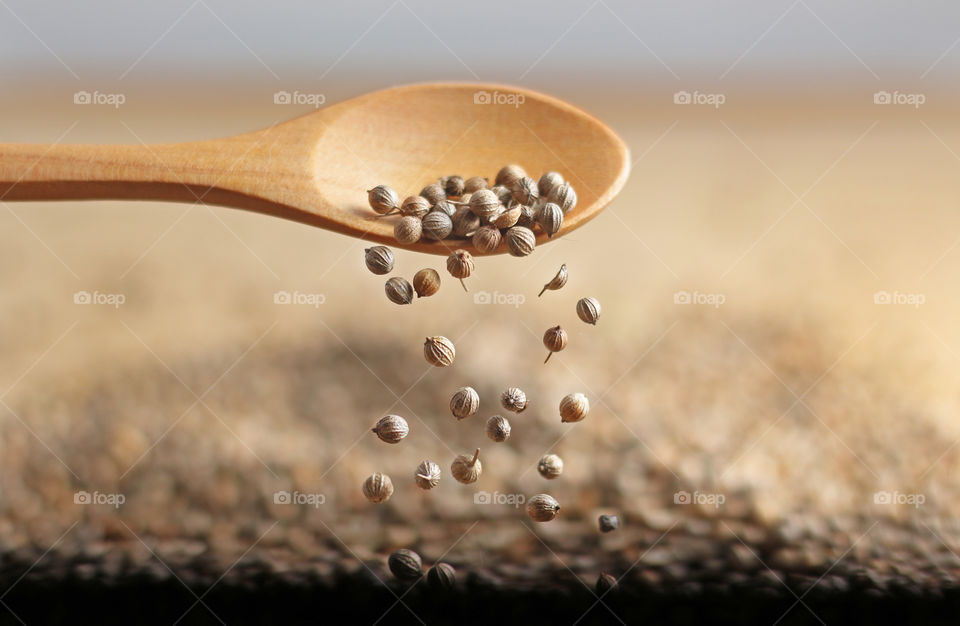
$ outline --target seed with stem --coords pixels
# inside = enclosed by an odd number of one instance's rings
[[[393,269],[395,261],[394,255],[391,249],[385,246],[374,246],[365,250],[365,265],[373,274],[380,275],[384,275],[390,273]]]
[[[543,336],[543,344],[549,351],[544,363],[547,362],[554,352],[562,351],[567,346],[567,334],[559,325],[546,330]]]
[[[468,278],[474,270],[475,266],[472,256],[468,251],[461,249],[457,249],[450,254],[447,260],[447,268],[449,273],[454,277],[458,279],[466,292],[467,288],[463,280],[464,278]]]
[[[418,487],[425,490],[432,489],[438,485],[441,477],[441,470],[439,465],[429,460],[425,460],[417,466],[415,473],[415,481]]]
[[[424,353],[426,361],[435,367],[445,367],[451,365],[455,358],[455,348],[453,342],[442,336],[434,336],[425,338],[424,349]]]
[[[473,456],[465,455],[458,455],[453,462],[451,466],[451,473],[458,482],[465,484],[472,484],[478,479],[482,471],[482,465],[479,459],[479,448],[477,448]]]
[[[549,495],[545,494],[538,494],[533,496],[527,501],[526,508],[526,512],[531,519],[536,522],[548,522],[555,519],[560,510],[560,506],[556,499]]]
[[[433,295],[438,292],[441,283],[439,273],[435,270],[431,268],[425,268],[420,270],[414,275],[413,282],[413,287],[418,297],[428,297]]]
[[[451,413],[459,420],[469,417],[475,414],[479,407],[479,395],[472,387],[461,387],[451,396],[450,407]]]
[[[568,279],[568,272],[566,264],[562,264],[556,275],[547,283],[543,287],[543,288],[538,295],[539,298],[546,290],[558,290],[564,287]]]
[[[511,431],[511,427],[509,421],[502,416],[496,415],[489,418],[486,424],[486,433],[489,438],[495,442],[504,442],[509,438]]]
[[[409,432],[409,427],[407,421],[402,417],[395,415],[388,415],[381,418],[372,429],[381,441],[393,444],[399,443]]]
[[[394,491],[393,485],[389,475],[378,472],[369,476],[364,482],[362,488],[363,494],[368,501],[375,503],[381,503],[389,499]]]

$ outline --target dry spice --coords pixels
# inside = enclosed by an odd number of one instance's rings
[[[600,532],[604,533],[608,533],[618,529],[620,525],[620,519],[615,515],[600,515],[598,519],[598,524]]]
[[[519,206],[521,212],[515,225],[520,226],[533,230],[532,229],[538,226],[536,219],[536,212],[533,207],[525,206]]]
[[[545,455],[539,460],[537,468],[540,475],[547,479],[551,480],[560,476],[563,470],[563,461],[558,455],[552,454]]]
[[[420,270],[414,275],[413,282],[413,287],[418,297],[428,297],[433,295],[438,292],[441,283],[439,273],[435,270],[431,268],[425,268]]]
[[[618,586],[618,582],[615,577],[607,573],[601,573],[599,576],[595,586],[596,592],[601,598],[605,595],[609,593],[615,592]]]
[[[456,211],[457,207],[453,202],[446,200],[442,200],[434,205],[430,212],[437,211],[442,212],[452,218]]]
[[[554,352],[562,351],[567,346],[567,334],[559,325],[551,328],[544,332],[543,340],[543,344],[550,351],[544,362],[545,364]]]
[[[464,237],[471,236],[481,225],[481,219],[467,206],[459,207],[452,218],[453,234],[460,237]]]
[[[364,497],[369,501],[375,503],[381,503],[387,500],[392,496],[394,489],[392,482],[389,476],[385,474],[377,472],[368,477],[363,483],[362,490]]]
[[[451,217],[444,212],[439,210],[433,210],[423,217],[422,222],[422,235],[427,238],[433,240],[440,240],[444,239],[452,232],[453,226]]]
[[[441,201],[446,200],[447,197],[443,187],[440,184],[434,183],[426,186],[422,189],[419,195],[427,201],[430,205],[434,205]]]
[[[453,566],[445,562],[436,563],[428,572],[427,577],[428,584],[434,589],[440,591],[445,591],[454,587],[456,580],[456,572]]]
[[[522,214],[523,210],[521,205],[516,205],[511,208],[505,210],[494,217],[491,223],[498,229],[507,229],[517,224]]]
[[[424,355],[427,362],[436,367],[445,367],[451,365],[455,358],[455,348],[453,342],[442,336],[434,336],[425,338],[424,349]]]
[[[395,261],[394,255],[390,248],[383,246],[374,246],[365,250],[365,264],[369,271],[377,275],[384,275],[390,273],[393,269]]]
[[[413,581],[419,579],[422,574],[422,561],[419,555],[411,550],[407,549],[401,549],[392,553],[388,559],[388,566],[393,575],[399,579],[405,581]]]
[[[409,427],[407,421],[402,417],[395,415],[388,415],[381,418],[372,429],[381,441],[393,444],[399,443],[409,432]]]
[[[413,297],[413,289],[408,281],[400,277],[394,277],[389,279],[385,284],[385,291],[386,295],[390,301],[400,305],[411,304]]]
[[[481,189],[471,194],[469,205],[471,211],[476,215],[482,219],[488,219],[498,213],[503,209],[503,205],[498,197],[493,191],[486,189]]]
[[[368,201],[372,209],[380,215],[386,215],[399,210],[399,198],[396,192],[390,187],[383,185],[378,185],[368,191]]]
[[[482,465],[479,459],[479,448],[477,448],[473,457],[466,455],[458,455],[453,462],[451,466],[451,473],[458,482],[465,484],[472,484],[478,479],[482,472]]]
[[[512,200],[512,192],[507,186],[498,184],[491,188],[491,190],[497,197],[501,204],[505,206],[509,205]]]
[[[578,317],[584,322],[589,324],[596,325],[601,313],[601,307],[599,303],[595,298],[587,297],[579,300],[576,307]]]
[[[440,182],[447,197],[459,197],[464,193],[465,185],[464,179],[460,176],[456,175],[452,175],[441,179]]]
[[[467,289],[463,279],[470,276],[475,268],[475,265],[471,255],[468,251],[461,249],[457,249],[450,254],[447,260],[447,268],[449,273],[454,277],[458,279],[466,292]]]
[[[432,489],[438,485],[441,477],[441,470],[439,465],[429,460],[425,460],[418,465],[415,474],[415,481],[418,487],[425,490]]]
[[[576,205],[577,201],[577,195],[574,189],[567,181],[552,189],[546,201],[558,204],[565,214],[570,212]]]
[[[472,242],[475,248],[482,253],[490,253],[495,251],[500,245],[502,241],[502,236],[498,228],[492,225],[485,225],[476,230],[472,238]]]
[[[405,216],[409,216],[421,218],[429,212],[432,204],[425,198],[421,196],[408,196],[403,202],[400,208],[401,213]]]
[[[525,176],[520,178],[510,186],[513,201],[519,204],[531,206],[535,205],[539,196],[537,182],[530,178]]]
[[[538,190],[540,198],[547,198],[553,189],[565,182],[562,176],[558,173],[550,170],[542,175],[538,182]]]
[[[562,423],[582,421],[588,415],[590,408],[589,400],[583,393],[573,393],[565,396],[561,401],[559,407]]]
[[[536,243],[535,235],[531,229],[521,226],[514,226],[506,231],[506,237],[509,253],[513,256],[522,257],[531,254],[535,247]]]
[[[520,179],[526,176],[526,172],[521,166],[514,164],[510,164],[501,168],[497,174],[495,180],[495,185],[503,185],[507,187],[510,187]]]
[[[548,201],[540,210],[537,214],[537,222],[547,235],[551,237],[561,229],[564,215],[560,207],[554,203]]]
[[[464,189],[463,193],[467,194],[471,194],[481,189],[485,189],[489,187],[488,179],[480,176],[475,176],[466,180],[464,184]]]
[[[461,387],[452,397],[450,403],[450,408],[452,415],[459,420],[474,415],[477,411],[479,407],[479,395],[472,387]]]
[[[510,387],[501,394],[501,404],[505,410],[517,413],[523,412],[527,405],[527,398],[525,392],[519,388],[515,387]]]
[[[548,522],[555,519],[560,510],[560,506],[556,499],[549,495],[545,494],[538,494],[533,496],[527,501],[526,508],[527,515],[535,522]]]
[[[568,272],[566,264],[562,264],[556,275],[547,283],[543,287],[538,296],[539,297],[547,290],[558,290],[562,288],[566,285],[568,278]]]
[[[422,233],[422,226],[420,218],[412,216],[404,216],[394,225],[394,236],[397,241],[402,244],[410,244],[415,243],[420,240]]]
[[[486,426],[486,432],[488,437],[495,442],[504,442],[509,438],[511,431],[511,427],[509,421],[502,416],[496,415],[488,419]]]

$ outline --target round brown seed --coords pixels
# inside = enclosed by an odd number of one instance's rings
[[[438,292],[441,283],[439,273],[435,270],[431,268],[425,268],[420,270],[414,275],[413,282],[413,287],[418,297],[428,297],[433,295]]]
[[[459,197],[464,193],[465,183],[464,179],[460,176],[456,175],[452,175],[441,179],[440,182],[447,197]]]
[[[457,249],[450,254],[447,260],[447,268],[449,273],[454,277],[459,279],[465,291],[467,290],[466,286],[462,279],[469,277],[473,273],[475,266],[472,256],[468,251],[461,249]]]
[[[392,495],[394,491],[393,485],[389,476],[385,474],[377,472],[368,477],[363,483],[362,490],[364,497],[369,501],[375,503],[381,503],[389,499]]]
[[[479,407],[479,395],[472,387],[462,387],[453,394],[450,403],[450,408],[452,415],[459,420],[474,415],[477,411]]]
[[[514,256],[523,257],[531,254],[535,247],[536,243],[535,235],[531,229],[521,226],[514,226],[506,231],[505,237],[508,247],[509,253]]]
[[[413,289],[409,282],[405,279],[400,277],[391,277],[385,284],[385,292],[388,299],[396,304],[401,305],[411,304],[413,298]]]
[[[509,421],[502,416],[496,415],[488,419],[486,426],[486,433],[489,438],[495,442],[504,442],[509,438],[511,431],[511,427]]]
[[[473,245],[480,253],[491,253],[498,249],[502,241],[502,236],[498,228],[492,225],[485,225],[476,230],[472,238]]]
[[[384,275],[389,273],[393,270],[395,261],[394,255],[390,248],[383,246],[374,246],[365,250],[365,264],[369,271],[377,275]]]
[[[434,205],[441,201],[446,200],[447,198],[445,191],[439,184],[434,183],[424,187],[421,191],[419,195],[426,200],[430,205]]]
[[[539,196],[543,198],[547,198],[552,190],[565,182],[562,176],[557,172],[551,171],[543,174],[538,182],[538,188]]]
[[[419,579],[422,574],[422,561],[420,556],[411,550],[407,549],[401,549],[392,553],[388,559],[388,566],[392,574],[399,579],[405,581],[413,581]]]
[[[495,180],[495,185],[503,185],[509,187],[513,185],[518,180],[526,176],[526,172],[521,166],[514,164],[510,164],[501,168],[497,174]]]
[[[557,203],[565,214],[576,206],[577,200],[577,195],[574,189],[567,181],[553,188],[547,198],[548,202]]]
[[[545,364],[554,352],[562,351],[567,346],[567,334],[559,325],[551,328],[544,332],[543,340],[543,344],[550,351],[544,362]]]
[[[403,202],[400,208],[401,213],[406,216],[421,218],[429,212],[432,204],[425,198],[421,196],[408,196]]]
[[[436,563],[436,564],[428,570],[427,577],[428,584],[435,590],[442,591],[451,589],[456,584],[456,572],[453,566],[444,562]]]
[[[434,336],[425,338],[424,349],[424,355],[427,362],[436,367],[445,367],[451,365],[455,358],[455,348],[453,343],[445,337],[441,336]]]
[[[539,195],[537,183],[531,178],[524,176],[510,186],[513,201],[525,205],[531,206],[535,205]]]
[[[559,407],[562,422],[565,423],[582,421],[588,415],[590,408],[589,400],[583,393],[573,393],[565,396],[561,401]]]
[[[489,183],[487,178],[479,176],[474,176],[465,181],[463,194],[471,194],[481,189],[485,189],[489,187]]]
[[[378,185],[368,191],[368,201],[372,209],[378,214],[383,215],[399,210],[399,198],[396,192],[390,187],[383,185]]]
[[[545,494],[538,494],[533,496],[527,501],[526,508],[527,515],[535,522],[548,522],[555,519],[560,510],[560,506],[556,499],[549,495]]]
[[[563,461],[558,455],[552,454],[545,455],[539,460],[537,468],[540,475],[547,479],[551,480],[560,476],[563,470]]]
[[[577,316],[584,322],[589,324],[596,325],[601,313],[601,308],[600,304],[595,298],[587,297],[579,300],[576,306]]]
[[[394,236],[397,241],[402,244],[410,244],[415,243],[420,240],[422,233],[422,226],[420,218],[412,216],[404,216],[395,224],[394,231]]]
[[[482,472],[482,465],[479,459],[479,447],[473,456],[465,455],[458,455],[453,462],[451,466],[451,473],[458,482],[465,484],[472,484],[478,479]]]
[[[384,442],[394,444],[398,443],[409,434],[409,427],[407,421],[402,417],[395,415],[388,415],[381,418],[372,429],[379,439]]]
[[[522,389],[515,387],[510,387],[503,392],[500,398],[502,407],[509,411],[517,413],[523,412],[526,408],[527,404],[527,398],[525,393]]]
[[[564,215],[559,205],[548,201],[540,210],[537,214],[537,222],[550,238],[561,229],[563,221]]]
[[[433,210],[423,217],[422,222],[422,234],[425,238],[433,240],[441,240],[450,235],[453,227],[451,217],[444,212],[439,210]]]
[[[481,225],[481,219],[467,206],[458,208],[452,219],[453,229],[453,234],[460,237],[464,237],[471,236]]]
[[[500,200],[493,191],[486,189],[481,189],[471,194],[469,205],[470,210],[476,215],[483,219],[488,219],[503,210],[503,206]]]

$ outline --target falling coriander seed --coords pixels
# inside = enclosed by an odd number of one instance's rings
[[[362,488],[363,494],[367,500],[373,503],[381,503],[386,501],[392,496],[394,489],[392,482],[389,476],[382,473],[378,472],[369,476],[364,482]]]
[[[533,496],[527,501],[526,508],[527,515],[535,522],[548,522],[556,518],[560,510],[560,506],[556,499],[549,495],[545,494],[538,494]]]
[[[509,438],[511,431],[511,426],[508,420],[502,416],[496,415],[489,418],[486,424],[486,434],[492,441],[500,443],[504,442]]]
[[[616,591],[618,586],[618,582],[616,578],[610,574],[606,573],[601,573],[599,576],[595,586],[596,592],[601,598],[605,595]]]
[[[385,284],[385,292],[388,299],[396,304],[401,305],[411,304],[413,297],[413,289],[410,284],[406,279],[399,277],[394,277],[387,280]]]
[[[523,226],[515,226],[508,229],[505,236],[509,252],[512,256],[521,257],[525,257],[532,253],[536,245],[536,239],[535,235],[531,229]]]
[[[479,405],[479,395],[472,387],[461,387],[452,397],[450,403],[450,409],[453,416],[460,420],[464,419],[473,415],[478,411]]]
[[[365,264],[369,271],[377,275],[383,275],[388,274],[393,270],[395,261],[394,255],[391,249],[385,246],[374,246],[365,250]]]
[[[601,533],[608,533],[617,530],[620,525],[620,519],[615,515],[600,515],[598,518],[598,526]]]
[[[515,387],[510,387],[503,392],[500,397],[502,408],[515,413],[521,413],[527,408],[527,398],[525,393],[522,389]]]
[[[566,285],[568,278],[568,272],[566,264],[562,264],[556,275],[547,283],[543,287],[541,291],[538,295],[539,298],[547,290],[558,290],[562,288]]]
[[[546,234],[551,237],[559,231],[562,225],[564,215],[559,205],[548,201],[537,213],[537,222]]]
[[[537,468],[541,476],[549,480],[555,479],[561,475],[563,470],[563,461],[557,454],[546,454],[539,460]]]
[[[576,311],[579,318],[584,322],[589,324],[596,325],[601,313],[601,307],[599,302],[595,298],[589,297],[579,299],[576,306]]]
[[[424,349],[424,355],[427,362],[436,367],[446,367],[452,364],[455,358],[455,348],[453,342],[442,336],[433,336],[425,338]]]
[[[448,590],[454,587],[456,582],[456,571],[454,567],[448,563],[440,562],[434,565],[428,570],[427,577],[428,584],[434,589],[438,591],[443,591]]]
[[[392,574],[399,579],[408,582],[418,580],[422,575],[422,561],[420,556],[414,551],[407,549],[401,549],[392,553],[388,559],[388,566]]]
[[[559,409],[562,423],[578,422],[581,421],[588,415],[590,408],[589,399],[582,393],[573,393],[565,396],[560,402]]]
[[[403,215],[412,217],[421,218],[429,212],[432,204],[425,198],[421,196],[410,196],[405,199],[401,205],[400,210]]]
[[[402,417],[395,415],[388,415],[381,418],[371,430],[375,433],[380,440],[386,443],[396,444],[406,437],[409,432],[409,427],[407,421]]]
[[[553,353],[561,351],[567,346],[567,334],[559,325],[550,328],[543,334],[543,343],[549,352],[544,362],[545,363],[549,360]]]
[[[412,216],[404,216],[394,225],[394,236],[398,243],[405,244],[412,244],[418,242],[422,235],[422,224],[420,218]]]
[[[464,278],[468,278],[473,272],[476,267],[471,254],[467,251],[462,249],[457,249],[450,254],[447,260],[447,268],[449,273],[454,277],[460,280],[464,290],[467,291],[467,287],[463,281]]]
[[[425,460],[418,465],[415,474],[415,481],[417,486],[422,489],[427,490],[434,488],[439,484],[441,476],[441,470],[439,465],[429,460]]]
[[[413,282],[413,287],[418,297],[428,297],[436,294],[439,290],[441,282],[439,273],[435,270],[431,268],[425,268],[420,270],[414,275]]]
[[[478,479],[482,472],[482,465],[479,459],[479,448],[477,448],[473,456],[465,455],[458,455],[453,462],[451,466],[451,473],[456,480],[463,484],[472,484]]]
[[[368,201],[372,209],[381,216],[390,214],[399,210],[399,198],[396,192],[390,187],[383,185],[378,185],[368,191]]]

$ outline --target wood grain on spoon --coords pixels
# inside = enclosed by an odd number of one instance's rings
[[[263,130],[226,138],[189,143],[146,145],[84,145],[0,144],[0,200],[134,199],[208,203],[260,212],[399,247],[440,254],[458,247],[472,247],[464,240],[425,241],[401,247],[393,238],[394,217],[378,218],[368,205],[366,190],[380,183],[392,186],[403,197],[417,193],[425,185],[449,174],[492,176],[506,163],[518,163],[535,177],[548,170],[558,171],[575,187],[579,200],[554,239],[587,222],[613,199],[626,181],[630,165],[628,149],[612,130],[588,114],[557,99],[524,89],[482,84],[427,84],[398,87],[367,94]],[[477,93],[523,96],[521,104],[477,103]],[[541,232],[538,242],[547,240]]]

